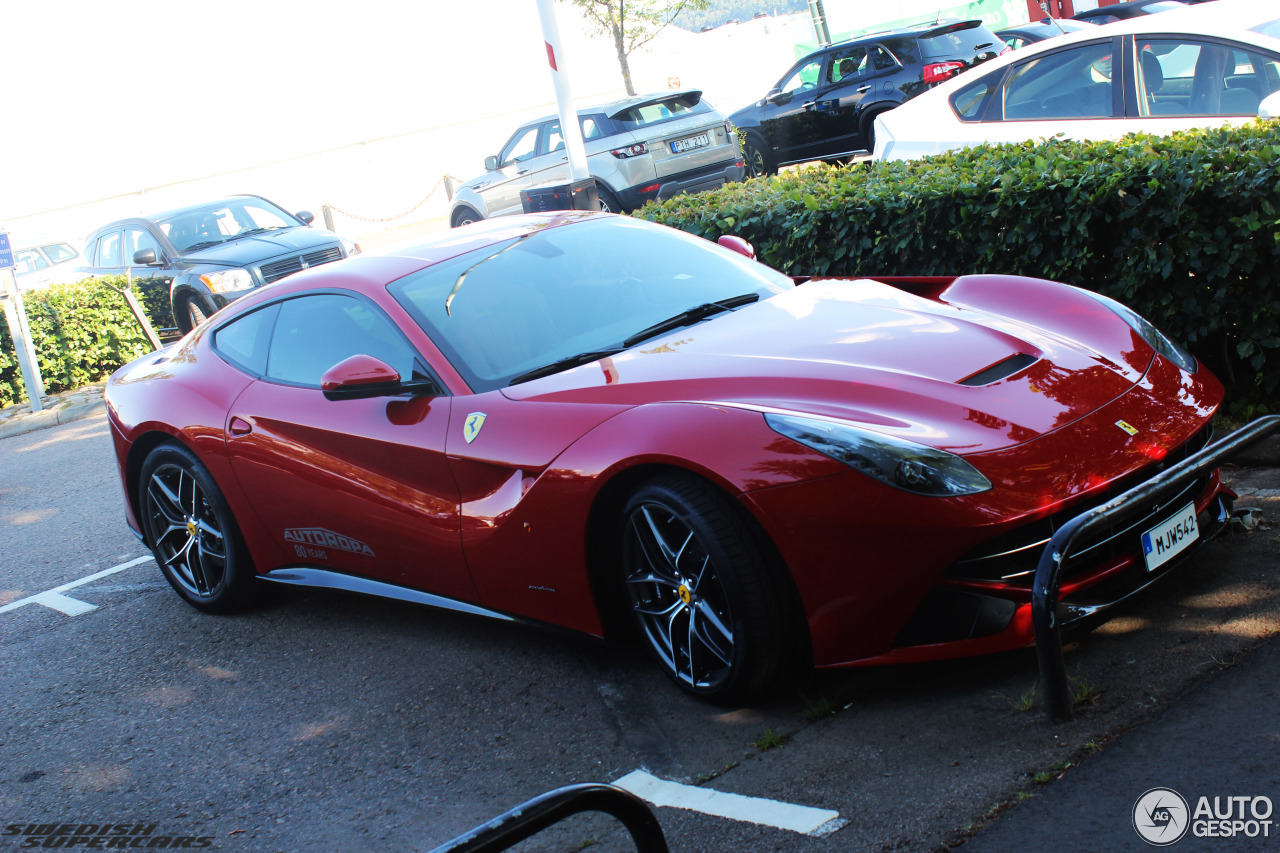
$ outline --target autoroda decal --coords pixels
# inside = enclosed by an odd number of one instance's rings
[[[368,545],[360,541],[323,528],[314,528],[293,528],[284,530],[284,540],[295,544],[295,548],[309,546],[313,548],[331,548],[374,558],[375,554]],[[325,559],[328,555],[307,553],[298,555]]]

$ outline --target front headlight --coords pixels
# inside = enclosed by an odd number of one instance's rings
[[[1105,305],[1123,320],[1149,344],[1156,351],[1188,373],[1196,373],[1198,369],[1198,362],[1193,356],[1171,340],[1147,320],[1120,302],[1095,292],[1081,288],[1077,289]]]
[[[211,292],[220,294],[229,292],[250,289],[255,285],[252,276],[247,269],[234,268],[207,273],[200,276],[200,280],[208,287]]]
[[[862,429],[842,422],[792,415],[765,413],[766,421],[773,430],[886,484],[911,493],[929,496],[957,496],[975,494],[991,489],[991,483],[969,463],[959,456],[902,439]]]
[[[346,257],[350,257],[361,254],[362,250],[360,246],[356,241],[341,237],[339,237]]]

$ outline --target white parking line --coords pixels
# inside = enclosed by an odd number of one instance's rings
[[[816,837],[828,835],[848,824],[846,820],[839,819],[840,812],[790,804],[772,800],[723,792],[661,780],[642,770],[636,770],[613,783],[658,807],[674,807],[739,821],[774,827]]]
[[[44,592],[14,601],[0,607],[0,614],[8,612],[29,604],[39,604],[50,608],[69,616],[77,616],[98,609],[95,605],[62,594],[67,591],[149,561],[153,561],[154,557],[148,555],[101,571],[81,579],[67,583]]]

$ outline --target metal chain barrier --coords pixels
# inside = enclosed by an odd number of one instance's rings
[[[444,174],[421,201],[408,210],[400,214],[383,218],[375,218],[363,217],[349,212],[332,204],[327,204],[323,206],[350,219],[370,223],[386,223],[402,219],[414,213],[426,204],[440,187],[448,180],[456,184],[461,184],[460,180],[449,174]]]

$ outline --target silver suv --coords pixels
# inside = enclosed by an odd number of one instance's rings
[[[743,178],[744,165],[733,128],[722,114],[701,98],[701,91],[683,90],[635,97],[578,111],[589,167],[603,209],[614,212],[629,211],[650,200],[715,188]],[[521,191],[569,183],[569,170],[559,116],[549,116],[522,125],[503,146],[499,154],[485,158],[486,173],[459,186],[451,203],[450,222],[454,227],[490,217],[522,213]]]

